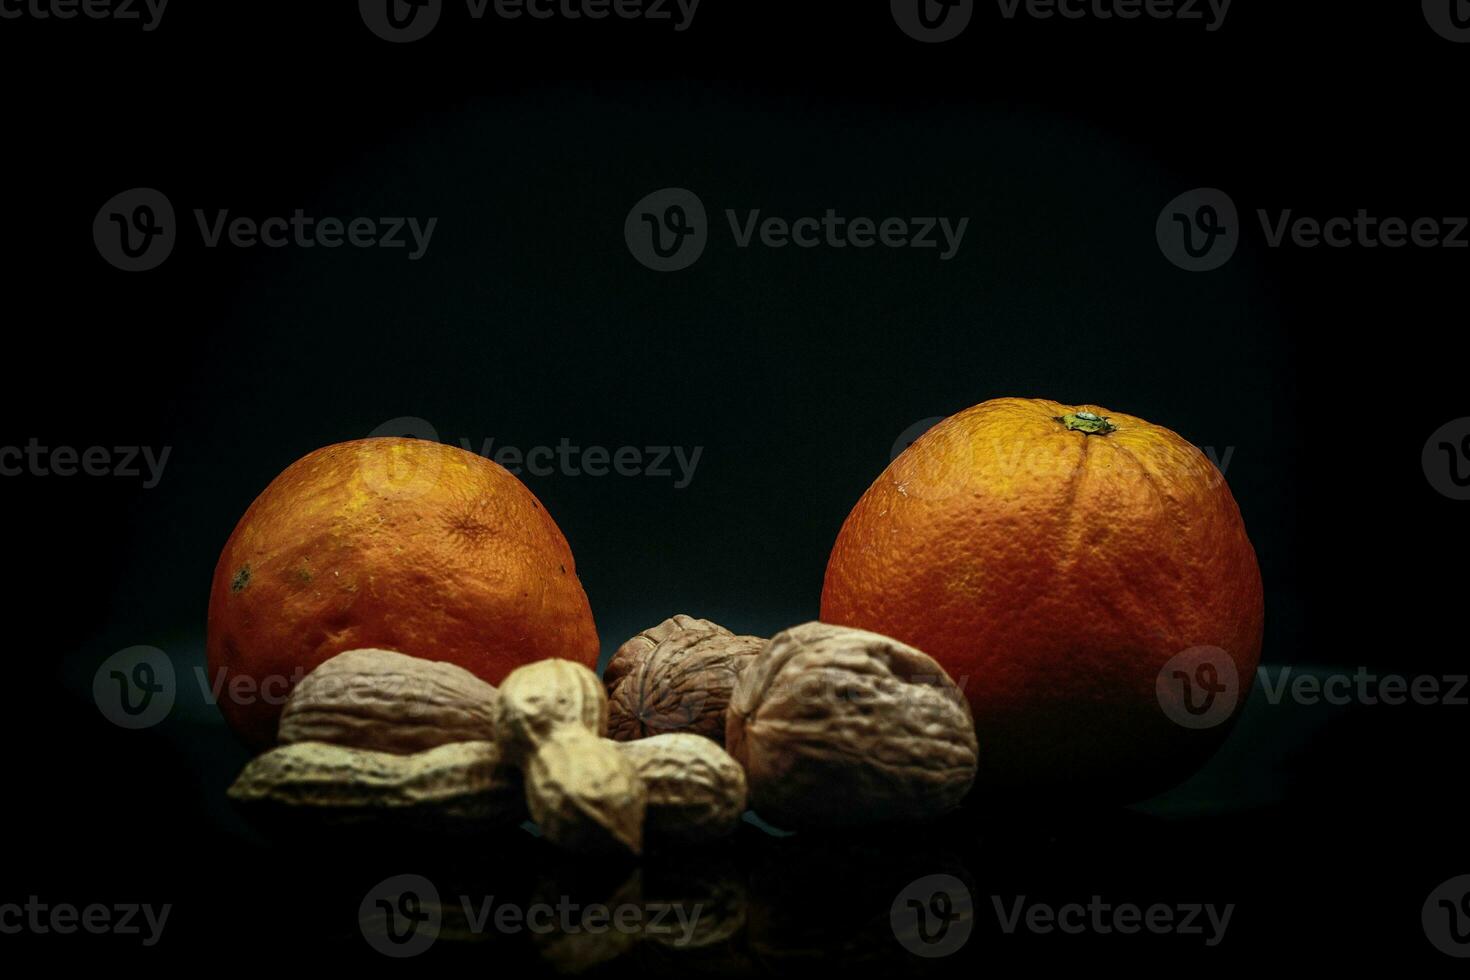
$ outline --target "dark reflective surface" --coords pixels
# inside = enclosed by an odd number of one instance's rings
[[[118,881],[117,898],[174,904],[160,957],[230,948],[243,958],[303,957],[306,962],[387,962],[388,933],[413,934],[406,917],[387,922],[386,909],[431,917],[419,962],[466,961],[524,974],[803,976],[834,967],[902,976],[961,975],[1016,962],[1084,966],[1100,958],[1198,967],[1226,962],[1248,967],[1269,949],[1279,963],[1350,962],[1357,946],[1436,961],[1420,921],[1420,907],[1431,890],[1464,867],[1455,786],[1432,747],[1460,730],[1452,708],[1415,707],[1396,714],[1271,703],[1258,691],[1226,747],[1196,779],[1166,796],[1134,808],[1018,810],[1014,801],[977,801],[927,827],[874,827],[857,834],[775,836],[748,822],[720,845],[623,861],[589,860],[559,853],[522,828],[468,841],[368,828],[322,833],[305,825],[262,832],[225,803],[221,794],[242,754],[220,725],[181,726],[147,741],[154,764],[136,780],[115,782],[109,805],[52,829],[80,839],[138,845],[92,849],[90,865],[54,861],[48,851],[22,849],[10,864],[13,882],[42,882],[53,901],[98,880]],[[156,795],[183,770],[183,754],[222,759],[196,769],[199,785]],[[136,747],[113,740],[118,755],[93,759],[93,779],[131,764]],[[405,906],[403,886],[383,884],[409,876],[414,900]],[[169,822],[168,799],[190,820]],[[102,949],[121,937],[82,937]]]
[[[826,558],[842,518],[912,424],[1005,394],[1096,402],[1171,426],[1221,460],[1258,550],[1267,592],[1266,662],[1421,675],[1463,675],[1465,504],[1436,489],[1465,470],[1428,439],[1466,414],[1463,249],[1271,247],[1257,216],[1451,218],[1466,212],[1460,96],[1469,49],[1431,31],[1421,5],[1236,4],[1219,32],[1161,21],[1006,20],[982,3],[965,39],[924,46],[898,33],[886,5],[705,0],[695,27],[679,36],[620,23],[444,25],[425,43],[390,47],[362,28],[352,4],[215,3],[171,6],[150,35],[105,22],[0,20],[0,77],[6,84],[0,446],[171,447],[163,478],[4,475],[6,649],[0,902],[170,906],[161,943],[123,934],[0,932],[0,963],[33,951],[43,971],[81,959],[112,967],[147,956],[181,972],[348,975],[393,965],[362,929],[359,910],[439,915],[436,940],[411,963],[479,975],[808,976],[818,970],[971,977],[1149,965],[1161,972],[1424,975],[1459,967],[1430,938],[1457,910],[1424,904],[1441,884],[1470,870],[1464,823],[1464,704],[1324,706],[1255,701],[1218,755],[1189,783],[1141,807],[1103,810],[984,799],[936,826],[776,839],[749,825],[724,848],[605,866],[566,860],[524,832],[466,843],[385,834],[266,837],[228,807],[223,793],[247,758],[197,688],[207,584],[222,542],[256,493],[296,457],[405,416],[423,417],[451,444],[704,447],[694,479],[526,476],[572,543],[606,648],[678,610],[761,635],[814,617]],[[207,249],[193,226],[194,208],[259,219],[305,208],[320,216],[438,216],[433,246],[413,265],[395,251]],[[922,251],[739,248],[729,235],[724,210],[793,218],[831,208],[847,215],[971,217],[963,250],[949,263]],[[706,909],[683,944],[653,935],[487,929],[477,916],[490,895],[496,906],[682,904]],[[670,185],[696,190],[720,233],[689,270],[654,274],[628,253],[623,222],[637,200]],[[106,264],[89,232],[102,203],[133,187],[155,187],[172,200],[186,238],[158,270],[126,274]],[[129,732],[105,720],[90,696],[94,670],[113,653],[141,643],[164,649],[182,678],[176,708],[158,727]],[[1186,273],[1160,252],[1155,225],[1163,204],[1196,187],[1226,190],[1245,224],[1235,257],[1215,272]],[[1235,907],[1223,938],[1094,928],[1096,905]],[[398,904],[373,889],[404,874],[430,882],[438,899]],[[934,878],[969,892],[970,935],[944,956],[924,957],[962,931],[938,926],[967,906]],[[1075,935],[1045,924],[1076,906],[1089,926]]]

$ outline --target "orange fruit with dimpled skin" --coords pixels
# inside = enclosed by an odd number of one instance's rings
[[[253,502],[226,543],[214,573],[209,606],[207,650],[211,681],[226,719],[252,748],[272,744],[285,694],[305,673],[337,653],[358,648],[384,648],[460,665],[493,685],[520,664],[558,656],[594,667],[600,650],[593,618],[565,538],[543,506],[521,482],[496,463],[456,447],[416,439],[374,438],[333,445],[311,453],[286,469]]]
[[[982,403],[940,422],[897,458],[860,499],[840,531],[825,574],[821,620],[887,634],[929,653],[964,687],[980,735],[980,790],[1046,798],[1068,795],[1111,801],[1138,800],[1181,781],[1210,756],[1244,701],[1260,655],[1264,617],[1261,575],[1237,506],[1220,472],[1199,450],[1171,430],[1096,406],[1068,406],[1045,400],[1006,398]],[[1191,670],[1213,656],[1228,657],[1239,681],[1231,705],[1204,728],[1174,722],[1156,685],[1177,654]],[[1219,687],[1226,671],[1202,676]]]

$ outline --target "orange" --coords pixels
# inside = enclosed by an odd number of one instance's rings
[[[565,537],[535,496],[504,468],[475,454],[436,442],[399,438],[373,438],[333,445],[311,453],[284,470],[253,502],[226,543],[215,570],[209,604],[207,650],[211,680],[226,720],[253,748],[273,743],[284,696],[305,673],[338,652],[359,648],[385,648],[459,665],[496,684],[514,667],[536,660],[559,656],[594,667],[600,651],[594,621]]]
[[[984,402],[939,423],[896,459],[859,500],[839,533],[825,574],[821,619],[890,635],[930,654],[964,687],[980,737],[980,791],[1046,798],[1068,795],[1115,801],[1139,800],[1186,778],[1217,746],[1243,702],[1261,653],[1264,609],[1260,571],[1237,506],[1219,470],[1196,448],[1169,429],[1097,406],[1069,406],[1046,400],[1007,398]]]

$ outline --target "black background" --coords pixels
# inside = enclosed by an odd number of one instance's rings
[[[1413,674],[1462,672],[1463,507],[1429,487],[1419,453],[1434,428],[1463,414],[1463,250],[1267,247],[1255,209],[1314,216],[1446,217],[1466,214],[1460,97],[1470,50],[1437,37],[1411,3],[1368,12],[1331,4],[1236,3],[1217,33],[1191,22],[1005,21],[983,3],[965,36],[933,47],[905,38],[883,4],[781,5],[705,0],[688,32],[657,23],[470,22],[455,4],[428,40],[391,46],[367,33],[353,5],[174,3],[152,34],[122,23],[0,21],[7,198],[5,444],[170,446],[164,479],[4,477],[12,651],[4,898],[174,903],[165,941],[147,952],[125,937],[24,937],[54,953],[370,956],[354,931],[355,902],[384,869],[269,846],[222,806],[221,793],[246,757],[197,695],[145,733],[114,729],[90,702],[91,674],[107,655],[136,643],[162,647],[192,679],[214,560],[240,513],[277,472],[309,450],[415,415],[450,442],[704,447],[694,479],[525,477],[572,543],[607,652],[635,630],[682,610],[760,634],[815,616],[826,555],[842,519],[910,424],[1004,394],[1096,403],[1153,420],[1229,457],[1227,474],[1256,546],[1267,586],[1266,663]],[[1221,949],[1175,939],[985,935],[954,959],[922,965],[889,942],[875,962],[907,972],[972,970],[996,962],[1100,957],[1316,965],[1377,960],[1452,966],[1424,940],[1418,908],[1434,885],[1470,869],[1461,829],[1465,707],[1261,705],[1258,693],[1236,735],[1203,775],[1169,798],[1123,812],[1054,812],[1021,823],[971,810],[920,846],[904,835],[783,850],[751,827],[739,866],[775,865],[780,887],[756,889],[772,919],[816,924],[797,945],[837,959],[860,957],[843,938],[874,916],[882,940],[890,896],[937,862],[963,865],[976,893],[1239,903]],[[970,217],[960,255],[945,263],[932,251],[735,248],[723,209],[796,217],[831,209],[845,215]],[[416,263],[399,251],[203,248],[193,208],[264,218],[302,208],[317,216],[437,216],[429,253]],[[696,190],[714,220],[709,249],[690,270],[660,276],[632,260],[621,230],[634,201],[667,185]],[[103,201],[137,185],[162,189],[180,214],[180,246],[159,270],[125,275],[100,259],[89,230]],[[1189,275],[1159,254],[1153,223],[1167,200],[1199,185],[1225,189],[1245,220],[1240,251],[1221,271]],[[535,959],[515,945],[502,961],[529,970]],[[713,964],[735,975],[753,965],[733,956]]]

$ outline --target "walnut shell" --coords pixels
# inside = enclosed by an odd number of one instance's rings
[[[746,805],[747,788],[744,770],[728,753],[708,739],[691,733],[670,733],[628,742],[612,742],[631,762],[647,788],[647,810],[644,827],[645,837],[650,844],[699,844],[724,837],[735,831]]]
[[[727,632],[681,630],[634,657],[629,668],[610,690],[609,736],[622,742],[670,732],[690,732],[724,744],[725,712],[739,674],[767,642],[760,637],[731,635]]]
[[[922,652],[890,638],[864,631],[812,622],[778,633],[740,676],[727,715],[727,749],[746,770],[753,808],[771,823],[791,829],[837,827],[932,818],[956,806],[972,785],[977,767],[977,743],[972,719],[963,694],[937,663]]]
[[[619,752],[614,744],[580,727],[567,727],[558,731],[536,749],[525,770],[526,797],[531,816],[549,842],[570,850],[596,853],[619,852],[641,853],[647,792],[632,763]]]
[[[339,653],[308,673],[292,691],[282,711],[278,736],[280,743],[319,742],[404,754],[412,753],[455,742],[495,740],[494,713],[498,696],[494,687],[457,665],[427,660],[388,650],[362,649]]]
[[[606,732],[608,716],[607,697],[595,674],[582,664],[560,659],[549,659],[522,666],[511,672],[501,683],[495,714],[497,738],[508,762],[521,766],[559,732],[573,727],[599,736]]]
[[[313,742],[300,742],[272,749],[250,761],[227,793],[240,805],[278,816],[286,814],[317,817],[332,822],[353,823],[383,818],[412,818],[436,825],[458,823],[509,825],[524,819],[521,789],[512,771],[502,767],[499,749],[489,741],[452,743],[409,756]]]
[[[696,618],[683,614],[677,614],[655,626],[644,630],[621,645],[612,658],[603,673],[603,682],[609,691],[650,651],[663,641],[681,633],[690,632],[700,633],[711,632],[731,636],[731,631],[710,621]]]

